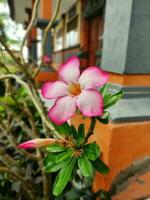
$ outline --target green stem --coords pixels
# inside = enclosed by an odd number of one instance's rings
[[[85,143],[86,143],[91,135],[92,135],[95,128],[96,122],[96,117],[92,117],[91,120],[90,126],[86,135],[85,139]]]

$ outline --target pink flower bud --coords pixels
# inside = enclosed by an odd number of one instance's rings
[[[56,143],[64,143],[62,142],[64,141],[50,138],[45,139],[37,138],[36,139],[30,140],[19,145],[18,147],[21,148],[25,149],[32,148],[38,148],[51,145],[51,144]]]

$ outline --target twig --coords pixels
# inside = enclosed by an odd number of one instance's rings
[[[85,138],[85,144],[87,142],[89,138],[93,133],[96,123],[96,117],[92,117],[91,120],[90,126]]]
[[[12,146],[13,147],[18,151],[19,151],[19,150],[14,140],[14,138],[10,135],[8,130],[7,129],[7,128],[2,121],[1,119],[0,124],[0,128],[2,129],[5,136],[7,138],[9,142]],[[24,155],[28,156],[28,158],[35,160],[37,160],[37,156],[32,154],[33,153],[30,153],[24,150],[25,149],[20,149],[20,153],[21,151]]]
[[[31,188],[33,187],[29,184],[30,183],[26,181],[23,177],[18,174],[18,171],[17,173],[13,171],[6,167],[0,167],[0,173],[6,173],[10,174],[13,178],[17,179],[22,182],[23,186],[24,184],[24,189],[25,189],[30,198],[30,199],[34,199]]]
[[[40,151],[38,150],[40,149],[36,149],[36,155],[37,153],[39,167],[41,168],[41,172],[43,180],[43,200],[47,200],[49,195],[49,189],[47,177],[44,170],[43,165],[42,155]],[[32,132],[34,136],[35,137],[39,137],[39,134],[37,129],[35,125],[34,118],[28,106],[24,103],[25,110],[24,110],[27,114],[30,119],[30,121],[29,121],[32,128]]]
[[[1,67],[5,69],[7,73],[11,73],[10,72],[8,68],[5,64],[0,61],[0,66],[1,64],[0,68]]]
[[[28,66],[27,65],[23,65],[19,60],[9,48],[0,36],[0,42],[4,47],[7,52],[19,67],[24,73],[26,76],[27,78],[28,76],[28,79],[32,80],[32,78],[30,74],[29,74],[27,70],[28,68]]]
[[[6,166],[10,168],[11,168],[15,166],[19,167],[17,166],[19,166],[19,162],[11,157],[6,151],[4,147],[2,146],[4,145],[0,145],[0,161]],[[21,170],[22,172],[22,169]]]
[[[45,113],[45,112],[44,108],[42,104],[39,100],[39,97],[36,90],[35,89],[30,87],[29,85],[16,75],[12,74],[5,74],[7,75],[2,75],[0,76],[0,80],[10,79],[10,78],[14,79],[20,84],[27,90],[29,95],[33,102],[33,103],[35,106],[40,115],[42,120],[51,131],[53,131],[53,136],[59,138],[63,139],[63,137],[59,135],[57,131],[54,128],[52,124],[48,119]]]
[[[20,55],[21,63],[25,64],[24,63],[23,52],[23,48],[25,44],[25,42],[35,23],[38,15],[38,8],[40,0],[35,0],[35,2],[33,8],[32,16],[30,22],[28,26],[24,37],[21,44],[20,51]]]
[[[45,53],[45,45],[47,40],[47,36],[50,29],[51,29],[52,25],[56,18],[59,12],[61,3],[62,0],[57,0],[55,12],[53,16],[52,17],[52,18],[46,28],[44,32],[44,34],[42,42],[42,50],[41,61],[37,69],[33,75],[33,78],[36,77],[36,76],[39,72],[42,66],[43,62],[43,57]]]

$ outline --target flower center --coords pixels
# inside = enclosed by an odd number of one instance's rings
[[[71,96],[78,96],[81,92],[81,87],[79,83],[71,83],[69,86],[68,91]]]

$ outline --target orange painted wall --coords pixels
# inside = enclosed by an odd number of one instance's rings
[[[112,198],[112,200],[132,200],[139,199],[139,197],[144,197],[144,199],[148,199],[146,198],[150,197],[150,172],[148,172],[143,175],[138,177],[133,180],[132,179],[132,184],[130,184],[126,190],[127,191],[124,191]]]
[[[50,72],[42,71],[40,72],[39,72],[35,79],[37,82],[41,82],[52,81],[52,82],[58,80],[58,76],[57,72]]]
[[[144,75],[122,75],[111,73],[109,73],[109,78],[110,82],[117,84],[119,84],[127,86],[150,86],[150,74]]]
[[[40,9],[41,13],[41,17],[44,19],[50,19],[52,16],[52,1],[50,0],[42,0],[41,3],[41,8]]]

